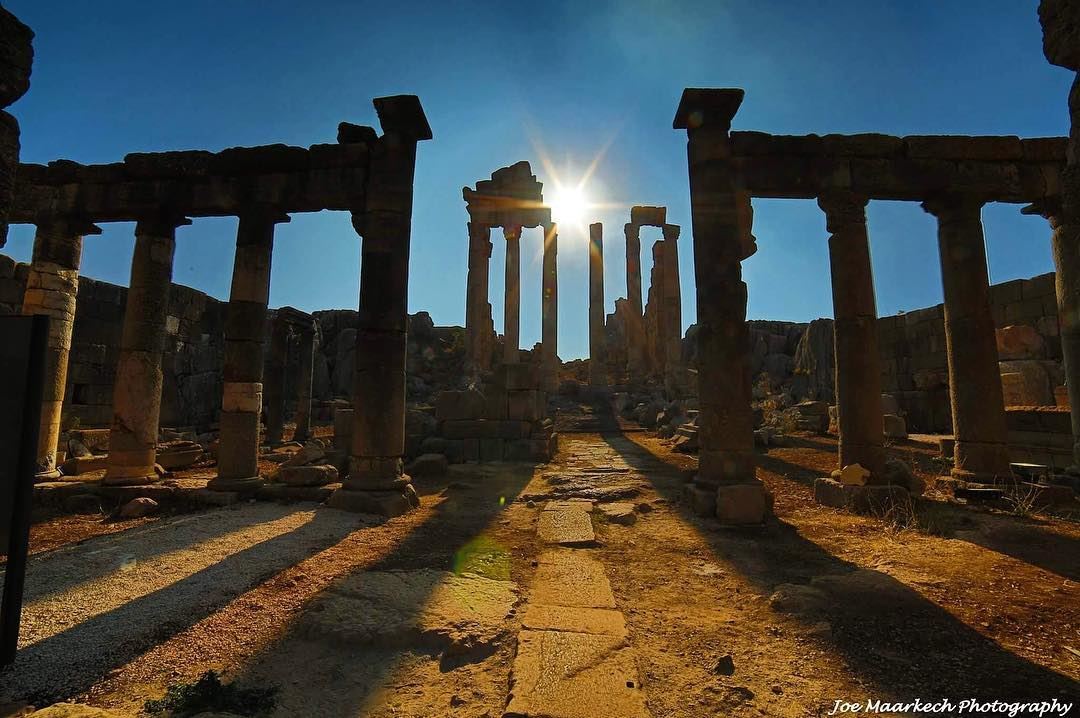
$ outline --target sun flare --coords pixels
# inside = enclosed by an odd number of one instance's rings
[[[579,186],[557,186],[549,201],[552,212],[552,217],[555,222],[560,224],[578,226],[585,224],[588,219],[587,214],[590,207],[590,203],[583,187]]]

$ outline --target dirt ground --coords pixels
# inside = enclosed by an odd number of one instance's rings
[[[379,716],[502,716],[520,623],[513,611],[500,638],[482,653],[450,657],[436,648],[410,643],[357,645],[316,640],[298,628],[315,601],[337,583],[360,572],[405,572],[427,569],[475,573],[512,582],[524,601],[537,557],[536,524],[551,477],[609,464],[615,456],[633,468],[638,512],[631,526],[595,520],[599,545],[589,551],[603,563],[628,627],[649,709],[654,716],[819,716],[829,714],[836,700],[1002,699],[1080,699],[1080,526],[1074,520],[949,504],[934,497],[917,505],[913,516],[860,517],[818,506],[812,500],[812,481],[835,467],[835,441],[827,437],[799,437],[792,446],[761,451],[758,472],[775,497],[775,518],[762,528],[735,531],[689,515],[680,502],[681,488],[697,459],[671,452],[666,443],[643,433],[563,434],[557,459],[546,466],[501,465],[454,467],[448,476],[417,481],[424,505],[411,514],[384,522],[362,522],[300,552],[300,559],[211,599],[180,606],[138,640],[118,641],[111,649],[100,676],[75,690],[42,690],[28,697],[39,705],[67,698],[133,715],[172,684],[190,682],[211,668],[244,686],[276,688],[274,715]],[[118,536],[89,537],[82,518],[56,519],[34,534],[38,562],[50,562],[66,520],[86,551]],[[910,442],[890,449],[929,481],[936,474],[932,446]],[[423,613],[422,598],[395,609],[407,615]],[[165,600],[173,590],[167,585],[137,600]],[[13,682],[0,674],[0,695]]]

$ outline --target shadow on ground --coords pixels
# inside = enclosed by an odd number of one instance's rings
[[[828,607],[827,619],[833,626],[829,646],[842,654],[852,673],[875,686],[879,693],[911,698],[944,697],[995,700],[1045,699],[1078,695],[1075,680],[1019,657],[979,634],[936,604],[887,574],[863,568],[837,557],[800,535],[796,528],[780,520],[771,520],[763,529],[722,530],[714,522],[695,518],[681,501],[683,483],[678,469],[640,444],[620,435],[605,435],[604,439],[629,464],[649,479],[658,493],[668,500],[686,522],[696,527],[713,552],[757,587],[763,595],[769,595],[782,583],[804,584],[823,577],[851,575],[858,570],[863,580],[846,582],[848,593],[840,604]]]

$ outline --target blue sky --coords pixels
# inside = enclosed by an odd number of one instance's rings
[[[601,149],[608,147],[585,189],[603,207],[587,218],[605,223],[606,310],[625,292],[623,232],[630,204],[666,204],[670,223],[681,224],[684,327],[695,319],[685,135],[670,126],[683,87],[743,87],[747,96],[733,126],[776,133],[1007,134],[1041,136],[1066,134],[1069,73],[1045,63],[1034,0],[876,0],[808,2],[769,0],[406,3],[192,0],[182,3],[15,0],[4,4],[37,32],[31,91],[11,109],[22,125],[23,162],[67,158],[86,163],[112,162],[133,151],[333,142],[338,121],[377,125],[370,98],[399,93],[419,94],[436,137],[418,150],[409,311],[428,310],[439,325],[464,323],[467,239],[461,188],[516,160],[529,160],[549,191],[554,179],[539,160],[546,153],[562,181],[574,184]],[[743,266],[750,293],[749,317],[803,321],[832,314],[824,217],[812,201],[757,200],[754,213],[759,252]],[[290,304],[303,310],[357,307],[359,244],[345,214],[320,212],[278,227],[272,275],[271,306]],[[941,302],[934,222],[915,204],[874,202],[868,218],[880,315]],[[983,212],[993,282],[1052,271],[1045,220],[1020,216],[1016,206],[991,205]],[[174,280],[227,299],[236,219],[199,219],[179,231]],[[564,223],[559,232],[559,349],[564,359],[587,355],[587,236]],[[125,285],[128,281],[134,225],[113,223],[85,243],[83,274]],[[540,336],[540,230],[523,235],[521,346],[530,347]],[[502,327],[502,247],[496,235],[490,289],[497,329]],[[21,260],[29,259],[33,228],[13,227],[6,251]],[[646,278],[657,230],[644,229],[642,249]]]

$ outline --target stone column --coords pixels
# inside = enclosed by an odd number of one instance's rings
[[[1010,471],[1003,395],[998,363],[994,324],[991,311],[987,265],[981,218],[982,201],[970,197],[947,195],[923,202],[923,208],[937,218],[939,250],[944,296],[945,333],[948,362],[950,399],[955,440],[953,477],[967,481],[989,482],[1010,477]]]
[[[504,363],[518,363],[520,359],[519,345],[520,339],[520,248],[521,226],[507,226],[503,230],[506,243],[505,266],[504,313]]]
[[[594,386],[607,386],[607,366],[605,325],[603,244],[603,223],[594,223],[589,226],[590,237],[589,256],[589,310],[590,384]]]
[[[292,440],[302,442],[307,441],[311,436],[310,418],[313,375],[315,326],[313,321],[312,326],[306,327],[300,332],[299,351],[299,366],[297,384],[297,408],[295,418],[296,426]]]
[[[266,375],[264,382],[264,404],[266,428],[265,443],[272,446],[280,444],[283,439],[284,428],[285,376],[288,356],[289,324],[280,317],[276,317],[272,322],[268,357],[265,365]]]
[[[0,35],[3,39],[0,49],[0,108],[9,107],[29,90],[33,54],[32,41],[34,33],[12,13],[0,7]],[[0,249],[6,245],[9,209],[13,198],[15,178],[19,163],[20,133],[17,120],[6,112],[0,111]]]
[[[1073,439],[1073,464],[1067,469],[1070,474],[1080,474],[1080,73],[1074,79],[1068,98],[1068,105],[1071,123],[1060,198],[1052,201],[1044,209],[1053,230],[1052,245],[1056,273],[1055,277],[1064,369],[1069,399]],[[1039,5],[1039,15],[1043,31],[1043,49],[1048,62],[1076,72],[1080,69],[1080,4],[1066,0],[1042,0]]]
[[[558,357],[557,351],[558,307],[557,263],[557,224],[543,225],[544,237],[542,289],[542,341],[543,387],[550,392],[554,392],[557,387]]]
[[[409,477],[403,471],[405,444],[408,280],[414,176],[417,140],[432,138],[430,128],[415,95],[376,99],[375,105],[386,133],[372,145],[367,191],[363,207],[352,212],[353,228],[362,237],[359,309],[356,341],[352,431],[348,477],[328,501],[328,505],[346,510],[390,516],[403,514],[420,503]],[[340,127],[338,141],[346,140],[345,126]]]
[[[665,317],[663,295],[665,256],[665,249],[663,240],[657,240],[651,248],[653,265],[650,274],[650,280],[644,314],[645,333],[648,374],[652,378],[663,378],[666,366],[666,357],[664,337],[665,327]]]
[[[70,349],[78,286],[78,276],[84,236],[100,234],[99,228],[85,221],[66,218],[56,218],[38,223],[22,306],[22,315],[44,314],[50,317],[38,451],[37,480],[42,481],[57,478],[56,453],[59,440],[63,400],[65,395],[68,359]]]
[[[138,485],[156,482],[159,478],[155,469],[163,376],[161,362],[167,335],[166,322],[168,314],[175,245],[175,227],[191,224],[186,218],[165,216],[144,219],[137,222],[135,230],[136,237],[113,395],[113,417],[110,431],[107,469],[102,483],[108,485]]]
[[[626,330],[627,375],[631,382],[641,382],[645,375],[645,338],[643,314],[641,269],[640,260],[640,226],[628,222],[624,227],[626,242],[626,261],[627,297],[630,310]]]
[[[818,204],[825,213],[828,232],[834,313],[835,379],[840,433],[839,448],[839,468],[857,463],[871,472],[869,484],[882,483],[885,455],[883,444],[880,361],[878,350],[876,305],[865,213],[868,198],[845,192],[829,192],[819,197]]]
[[[289,221],[289,216],[266,208],[257,208],[240,215],[230,297],[226,313],[225,339],[224,384],[218,454],[218,475],[208,483],[208,488],[224,491],[249,491],[259,487],[262,482],[258,470],[260,416],[262,408],[264,347],[274,230],[275,224]]]
[[[489,227],[471,221],[468,225],[469,242],[466,308],[466,355],[470,373],[489,368],[490,347],[487,341],[487,308],[489,300],[488,283],[490,259],[492,249]]]
[[[664,253],[663,292],[662,305],[664,312],[664,344],[665,388],[671,400],[679,397],[685,392],[682,374],[682,326],[681,303],[681,285],[679,273],[678,242],[681,229],[678,225],[664,224],[662,228]]]
[[[730,123],[743,99],[743,90],[684,90],[673,126],[688,131],[688,154],[697,304],[699,393],[699,470],[689,494],[698,513],[715,515],[724,523],[753,524],[762,522],[771,508],[764,487],[756,478],[746,315],[747,289],[741,275],[741,262],[757,250],[751,233],[752,213],[749,194],[741,189],[731,158]]]

